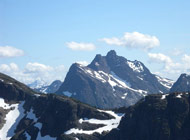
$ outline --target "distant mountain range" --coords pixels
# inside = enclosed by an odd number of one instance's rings
[[[110,50],[105,57],[98,54],[94,59],[88,66],[84,66],[76,63],[71,66],[66,76],[65,80],[60,87],[56,92],[57,94],[66,96],[71,97],[96,107],[103,108],[113,108],[125,106],[129,106],[135,104],[139,100],[149,94],[168,93],[170,89],[173,84],[173,80],[166,79],[159,76],[151,73],[148,69],[142,62],[135,60],[136,61],[131,61],[121,56],[118,56],[114,50]]]
[[[55,93],[60,87],[62,83],[60,80],[56,80],[54,81],[49,85],[44,85],[38,86],[38,85],[34,87],[35,86],[31,87],[30,85],[32,84],[28,85],[28,86],[32,88],[34,91],[47,94],[48,93]]]
[[[41,80],[35,80],[35,81],[27,85],[31,88],[34,89],[38,89],[42,87],[48,86],[48,85],[45,81]]]

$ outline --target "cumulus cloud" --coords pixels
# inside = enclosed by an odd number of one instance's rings
[[[0,46],[0,58],[4,58],[15,57],[24,55],[24,51],[10,46]]]
[[[170,57],[161,53],[148,53],[149,59],[150,62],[155,63],[162,63],[164,67],[164,68],[161,69],[160,74],[161,72],[163,76],[164,74],[167,78],[169,76],[171,77],[178,78],[178,76],[182,73],[189,73],[190,71],[190,55],[184,54],[181,58],[181,59],[176,62],[177,61],[175,61]]]
[[[38,63],[34,62],[36,63],[28,63],[25,68],[25,72],[28,73],[34,73],[39,72],[37,73],[42,72],[48,72],[53,70],[53,68],[47,65],[42,64]]]
[[[126,32],[123,37],[117,38],[118,37],[106,38],[100,39],[100,40],[105,42],[106,43],[110,45],[123,46],[129,48],[135,48],[145,50],[149,50],[156,47],[160,45],[160,42],[158,38],[154,36],[149,35],[140,33],[138,32],[131,32],[133,33]]]
[[[35,81],[40,81],[38,82],[49,84],[53,81],[58,79],[63,81],[65,76],[66,70],[67,69],[63,66],[65,65],[61,65],[54,67],[42,64],[36,62],[34,63],[27,63],[23,69],[19,68],[19,66],[18,65],[14,63],[6,64],[1,64],[0,67],[0,72],[4,73],[26,84],[29,84]]]
[[[172,59],[170,57],[165,55],[161,53],[148,53],[148,55],[151,61],[154,62],[159,63],[163,63],[167,64],[172,63]]]
[[[94,44],[90,43],[83,43],[71,42],[67,42],[66,45],[67,47],[73,50],[78,51],[91,51],[95,50],[96,46]]]
[[[186,64],[190,65],[190,55],[184,54],[182,58],[183,62],[188,63]]]

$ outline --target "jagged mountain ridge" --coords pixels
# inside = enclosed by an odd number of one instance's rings
[[[34,91],[23,84],[5,75],[0,73],[0,135],[0,139],[5,140],[11,139],[12,140],[24,140],[28,139],[39,140],[53,140],[57,139],[62,140],[70,140],[75,139],[79,137],[84,140],[87,140],[102,137],[101,133],[105,130],[105,131],[110,130],[117,127],[119,123],[121,117],[111,111],[99,110],[90,106],[65,96],[59,96],[55,94],[39,94]],[[100,133],[89,135],[86,134],[85,131],[100,132]],[[78,133],[77,134],[71,133],[76,128],[75,132],[80,129],[83,133],[82,134]],[[94,118],[96,122],[92,123],[90,118]]]
[[[36,80],[29,84],[27,84],[28,86],[29,87],[33,89],[38,89],[42,87],[48,86],[48,82],[47,84],[44,80],[39,79],[37,80]]]
[[[181,74],[179,78],[177,80],[173,85],[171,89],[170,88],[170,92],[190,92],[190,75],[186,74]]]
[[[131,61],[121,56],[118,56],[114,50],[108,52],[106,56],[97,55],[91,63],[87,66],[83,66],[76,63],[71,66],[65,80],[56,93],[59,94],[63,94],[70,97],[74,98],[91,105],[102,108],[112,108],[132,105],[140,99],[148,94],[157,93],[168,93],[169,89],[172,84],[172,81],[167,79],[162,78],[151,73],[145,66],[142,62],[135,60],[136,61]]]
[[[34,91],[47,94],[48,93],[55,93],[60,87],[62,83],[60,80],[56,80],[54,81],[49,85],[42,86],[37,88],[33,88]]]

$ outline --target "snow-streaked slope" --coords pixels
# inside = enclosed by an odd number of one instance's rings
[[[82,65],[80,65],[80,69],[84,71],[87,74],[91,76],[91,77],[96,79],[104,83],[106,83],[106,82],[110,84],[110,85],[113,89],[114,91],[114,87],[117,86],[119,87],[128,89],[132,91],[137,92],[141,94],[143,95],[141,96],[145,96],[147,95],[147,91],[143,90],[139,90],[141,89],[137,90],[132,88],[131,87],[130,83],[122,79],[113,72],[112,72],[109,74],[102,71],[93,71],[92,69],[85,67]]]
[[[24,112],[23,106],[24,102],[22,102],[19,104],[14,104],[10,105],[5,103],[4,100],[5,99],[0,98],[0,108],[1,106],[4,110],[5,109],[10,111],[6,114],[5,121],[5,123],[1,129],[0,132],[0,140],[9,140],[14,134],[14,130],[15,130],[17,126],[20,121],[24,116],[25,115]]]
[[[165,78],[163,78],[157,75],[154,76],[158,79],[158,80],[160,83],[161,84],[164,86],[169,89],[173,86],[174,82],[175,81]]]
[[[98,128],[94,130],[84,130],[76,128],[72,128],[64,133],[67,135],[72,134],[72,133],[77,134],[86,134],[90,135],[96,132],[101,134],[104,131],[110,131],[115,128],[117,128],[123,115],[124,114],[117,114],[112,111],[107,111],[99,110],[100,112],[104,112],[113,116],[114,117],[115,117],[114,119],[106,120],[100,120],[92,118],[90,119],[84,118],[86,119],[81,118],[79,121],[79,123],[88,122],[86,123],[95,124],[104,124],[105,126]]]

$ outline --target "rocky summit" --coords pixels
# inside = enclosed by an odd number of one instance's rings
[[[135,60],[136,61],[131,61],[121,56],[118,56],[114,50],[110,50],[105,57],[98,54],[94,59],[88,66],[84,66],[80,64],[75,63],[70,67],[69,71],[66,76],[65,80],[60,87],[56,93],[61,95],[65,95],[76,99],[96,107],[103,108],[116,108],[126,106],[126,107],[135,104],[139,100],[149,94],[167,93],[171,87],[174,81],[167,79],[163,78],[157,75],[151,73],[148,69],[142,62]]]
[[[181,74],[177,81],[176,81],[170,90],[170,92],[190,92],[190,75],[186,74]]]

